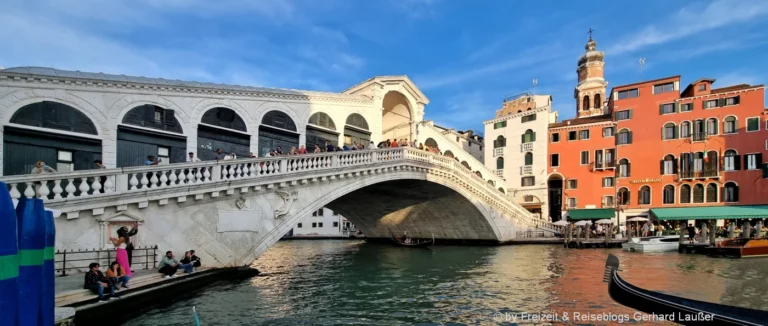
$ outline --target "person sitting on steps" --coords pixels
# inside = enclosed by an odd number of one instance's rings
[[[130,280],[130,276],[126,275],[125,270],[121,267],[117,261],[113,261],[110,265],[106,272],[106,276],[109,278],[111,283],[115,286],[115,290],[120,290],[122,285],[122,288],[129,289],[127,285],[128,281]]]
[[[89,266],[89,271],[85,273],[84,280],[84,289],[88,289],[93,291],[97,293],[99,298],[99,302],[106,302],[110,300],[110,298],[119,299],[119,297],[115,295],[115,287],[107,277],[99,270],[100,266],[98,263],[91,263]],[[110,293],[110,297],[105,298],[104,293],[104,288],[108,288]]]
[[[158,269],[159,272],[165,275],[165,278],[175,277],[175,274],[179,268],[183,269],[186,273],[190,273],[194,270],[192,264],[182,264],[174,258],[172,251],[167,251],[165,256],[160,262]]]
[[[187,252],[186,252],[184,257],[181,261],[182,264],[187,264],[191,263],[196,272],[197,268],[201,267],[201,261],[199,257],[195,255],[195,250],[191,250]]]

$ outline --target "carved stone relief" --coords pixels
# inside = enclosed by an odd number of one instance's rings
[[[293,203],[298,197],[298,191],[294,191],[290,192],[282,191],[275,191],[278,199],[274,212],[275,214],[274,219],[281,219],[289,214],[291,208]]]

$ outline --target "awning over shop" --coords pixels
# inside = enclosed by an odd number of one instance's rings
[[[686,220],[709,219],[733,219],[756,218],[768,218],[768,205],[757,205],[753,206],[716,206],[696,207],[674,208],[655,208],[650,210],[655,217],[660,220]]]
[[[606,208],[602,209],[575,209],[567,211],[569,220],[579,220],[596,219],[615,218],[616,214],[614,209],[610,208]]]

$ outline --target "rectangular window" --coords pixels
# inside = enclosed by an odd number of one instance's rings
[[[333,222],[333,227],[338,227],[338,222]]]
[[[635,98],[639,96],[639,89],[635,88],[635,89],[626,90],[618,92],[618,99],[622,99]]]
[[[606,167],[612,167],[614,166],[615,156],[615,150],[613,149],[606,149],[604,153],[604,160]]]
[[[556,143],[560,141],[560,134],[558,133],[552,133],[550,138],[552,143]]]
[[[739,104],[739,97],[738,96],[734,97],[724,98],[724,106],[736,105]]]
[[[698,91],[705,91],[706,89],[706,84],[702,84],[698,85]]]
[[[577,180],[571,179],[572,180],[567,180],[566,189],[577,189]]]
[[[758,154],[747,154],[745,157],[745,163],[746,169],[751,170],[757,169],[758,167]]]
[[[630,110],[622,110],[624,111],[620,111],[616,112],[616,119],[617,121],[626,120],[630,119]]]
[[[732,117],[729,117],[725,119],[724,124],[723,133],[726,134],[736,133],[737,131],[736,123],[736,119]]]
[[[523,177],[521,180],[521,186],[533,186],[535,183],[535,178],[532,176],[528,177]]]
[[[710,100],[703,102],[703,105],[704,109],[714,108],[718,107],[718,101],[716,100]]]
[[[570,141],[577,140],[577,132],[575,131],[569,131],[568,136],[568,140]]]
[[[680,108],[679,111],[681,112],[685,112],[692,111],[693,109],[693,104],[691,103],[682,103],[684,104],[680,104]]]
[[[589,130],[582,130],[580,131],[579,132],[579,139],[582,140],[588,140],[589,138]]]
[[[576,206],[576,198],[567,198],[566,200],[566,204],[568,208],[575,208]]]
[[[323,222],[319,222],[318,225],[319,228],[322,228],[323,226]]]
[[[533,115],[529,115],[521,117],[522,124],[523,123],[533,121],[535,121],[537,116],[536,114],[531,114]]]
[[[163,122],[163,109],[159,108],[155,108],[154,115],[154,120],[156,124],[162,124]]]
[[[589,164],[589,151],[581,151],[580,158],[580,163],[581,165],[585,165]]]
[[[297,226],[297,228],[302,228],[302,223],[298,223]]]
[[[158,149],[158,155],[157,155],[160,162],[159,164],[170,164],[170,158],[169,160],[170,154],[170,148],[168,147],[163,147],[159,146]]]
[[[57,154],[56,171],[61,172],[69,172],[73,171],[74,167],[73,158],[73,152],[60,150]]]
[[[550,163],[552,168],[553,167],[559,167],[559,154],[551,154]]]
[[[758,131],[760,126],[759,119],[760,118],[748,118],[747,121],[747,132]]]
[[[595,150],[594,154],[594,158],[595,168],[602,168],[604,167],[603,162],[603,150],[597,149],[599,150]]]
[[[316,228],[317,227],[317,223],[312,223],[312,228]]]
[[[676,112],[675,107],[676,109],[675,103],[668,103],[660,105],[660,113],[663,114],[669,114],[674,113]]]
[[[617,144],[619,145],[623,145],[630,144],[631,142],[631,133],[629,132],[619,132],[617,138]]]
[[[603,205],[609,207],[615,206],[614,205],[614,197],[612,196],[604,196],[603,199]]]
[[[674,165],[673,167],[674,161],[672,160],[663,160],[663,174],[674,174]]]
[[[613,137],[615,132],[615,128],[613,127],[606,127],[604,128],[603,129],[603,137]]]
[[[723,159],[724,167],[724,171],[732,171],[736,170],[736,164],[735,164],[738,159],[735,155],[729,154],[727,151],[726,154]]]
[[[614,185],[614,178],[612,177],[604,177],[602,180],[602,184],[604,188],[613,187]]]
[[[324,214],[324,209],[322,208],[318,210],[318,216],[323,216]]]
[[[498,122],[494,124],[494,129],[504,128],[507,125],[506,120],[504,121]]]
[[[672,124],[671,124],[664,127],[664,131],[663,138],[664,140],[675,139],[676,127],[676,125]]]
[[[654,89],[654,94],[657,94],[674,91],[674,84],[672,81],[671,83],[666,83],[664,84],[654,85],[653,91]]]

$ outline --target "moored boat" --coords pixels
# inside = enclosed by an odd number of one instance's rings
[[[642,252],[672,252],[678,250],[679,240],[679,236],[670,236],[637,237],[632,238],[627,242],[622,244],[623,250]]]
[[[606,262],[603,282],[609,282],[608,292],[613,300],[625,306],[657,316],[661,316],[666,320],[685,325],[765,325],[768,321],[768,311],[737,307],[689,299],[660,293],[643,289],[628,283],[619,276],[619,259],[611,253]]]
[[[405,236],[399,239],[393,236],[392,239],[394,243],[401,246],[412,247],[426,247],[434,244],[434,234],[431,239],[415,239]]]
[[[714,247],[707,248],[708,254],[714,256],[720,256],[740,258],[745,257],[764,257],[768,256],[768,238],[757,238],[751,239],[743,238],[727,240],[720,242]]]

